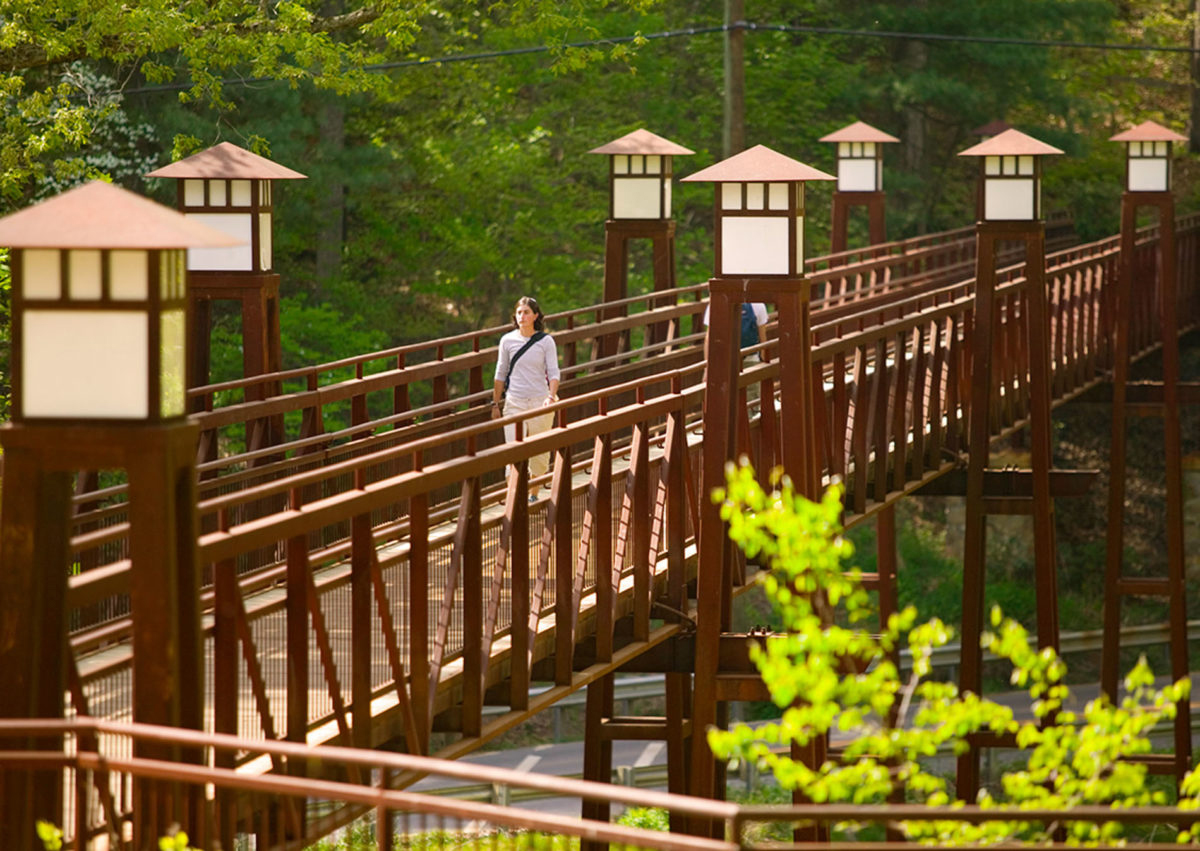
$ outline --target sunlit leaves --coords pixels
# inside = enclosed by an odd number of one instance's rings
[[[971,736],[983,733],[1014,736],[1020,759],[1004,769],[997,788],[981,791],[978,803],[985,807],[1010,806],[1063,810],[1082,805],[1141,806],[1166,803],[1163,794],[1148,787],[1145,766],[1128,758],[1150,752],[1149,735],[1158,723],[1171,720],[1188,691],[1188,680],[1158,689],[1144,659],[1126,676],[1124,695],[1116,706],[1104,697],[1090,701],[1079,714],[1064,709],[1070,699],[1065,664],[1052,648],[1031,646],[1026,630],[994,608],[980,648],[1011,665],[1011,683],[1027,693],[1026,721],[1010,707],[929,678],[931,652],[954,638],[940,620],[917,625],[911,608],[891,617],[881,636],[852,626],[871,612],[859,575],[844,568],[851,549],[840,535],[840,486],[831,487],[817,503],[795,496],[787,479],[773,478],[774,491],[763,490],[746,463],[728,467],[726,487],[715,494],[733,541],[770,571],[759,580],[787,630],[752,649],[752,656],[782,717],[755,728],[739,725],[727,732],[709,730],[709,745],[720,758],[739,757],[772,772],[782,787],[800,790],[812,802],[881,803],[901,789],[908,801],[947,806],[954,796],[948,780],[929,768],[932,757],[967,753]],[[910,839],[990,843],[1005,840],[1048,841],[1054,828],[1038,822],[999,821],[976,825],[946,821],[905,825]],[[825,736],[848,737],[839,757],[808,766],[792,758],[789,745],[805,745]],[[1115,841],[1121,834],[1120,825],[1067,822],[1064,827],[1072,841]],[[912,673],[902,681],[888,652],[903,645],[912,653]],[[1190,776],[1184,793],[1200,798],[1200,781]]]

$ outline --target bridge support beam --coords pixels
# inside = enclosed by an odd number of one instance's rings
[[[675,223],[673,219],[653,220],[629,220],[611,219],[605,222],[605,254],[603,302],[608,303],[619,302],[628,297],[629,246],[633,240],[646,239],[652,241],[653,261],[653,290],[657,292],[673,289],[676,285],[675,272]],[[608,357],[628,349],[628,331],[600,338],[597,356]],[[667,340],[666,322],[649,327],[647,343],[652,344]],[[627,315],[627,305],[618,305],[604,310],[603,319],[611,319]],[[663,306],[669,303],[669,298],[664,296],[661,300],[654,300],[646,305],[650,308]]]
[[[736,455],[737,378],[740,361],[739,316],[741,303],[753,301],[775,304],[778,312],[778,353],[780,369],[779,433],[789,436],[780,447],[782,465],[797,493],[815,499],[820,482],[812,417],[814,401],[811,381],[809,285],[804,278],[717,278],[710,279],[710,316],[705,400],[702,484],[698,549],[697,622],[690,775],[692,795],[724,798],[723,764],[718,765],[709,749],[704,731],[710,726],[722,726],[727,710],[721,699],[721,638],[731,630],[734,554],[719,508],[709,497],[715,487],[723,487],[725,464]],[[762,399],[762,417],[775,416],[772,400]],[[802,757],[819,762],[823,757],[818,748]]]
[[[1171,192],[1125,192],[1122,197],[1120,269],[1113,303],[1112,420],[1105,580],[1104,631],[1101,664],[1101,688],[1111,699],[1117,700],[1120,669],[1121,602],[1125,596],[1154,596],[1167,600],[1172,680],[1189,676],[1185,571],[1182,462],[1180,362],[1178,338],[1178,314],[1181,306],[1177,295],[1174,198]],[[1167,564],[1165,579],[1132,581],[1123,577],[1123,564],[1127,455],[1127,417],[1135,407],[1132,403],[1141,396],[1153,397],[1152,411],[1162,416],[1166,493],[1165,515]],[[1156,302],[1159,313],[1162,347],[1162,383],[1134,391],[1129,384],[1130,348],[1130,320],[1135,311],[1151,310]],[[1157,209],[1159,228],[1157,294],[1147,280],[1154,270],[1139,268],[1136,215],[1143,207]],[[1181,700],[1174,724],[1174,756],[1167,764],[1151,764],[1151,769],[1172,773],[1179,783],[1192,766],[1189,700]],[[1140,287],[1135,293],[1135,277]]]
[[[204,699],[197,550],[195,450],[198,430],[194,424],[180,422],[163,425],[80,425],[10,424],[0,431],[6,462],[0,534],[0,559],[6,578],[0,585],[0,717],[62,718],[67,666],[75,665],[67,647],[65,615],[70,567],[70,502],[72,473],[82,469],[125,469],[129,477],[129,591],[133,623],[133,721],[202,730]],[[0,833],[16,847],[33,847],[32,828],[38,818],[62,824],[61,782],[43,773],[24,788],[7,781],[0,819]],[[134,846],[148,846],[201,801],[185,801],[147,782],[135,787]],[[197,763],[200,755],[143,743],[137,746],[137,756]]]
[[[972,331],[972,379],[970,403],[963,589],[961,691],[982,694],[982,654],[979,642],[985,624],[986,518],[992,511],[984,487],[993,471],[987,469],[994,426],[1013,411],[1008,405],[1017,384],[1028,384],[1031,469],[1029,474],[1032,503],[1037,634],[1039,647],[1058,648],[1058,630],[1055,526],[1051,482],[1051,388],[1048,309],[1044,278],[1045,261],[1044,224],[1040,221],[986,221],[977,224],[976,282],[974,324]],[[995,267],[1001,242],[1024,243],[1026,276],[1021,293],[1009,293],[1001,305],[997,295]],[[974,801],[980,785],[979,747],[996,744],[981,738],[973,741],[971,750],[957,759],[957,793],[962,800]],[[997,333],[1002,308],[1010,319],[1019,312],[1021,337],[1014,350],[1024,353],[1004,362]]]
[[[835,254],[848,250],[848,222],[851,208],[858,206],[865,207],[868,215],[868,233],[870,246],[886,242],[885,205],[886,193],[882,191],[864,192],[839,191],[834,192],[832,198],[832,224],[830,253]]]

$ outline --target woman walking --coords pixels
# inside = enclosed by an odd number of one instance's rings
[[[544,315],[535,298],[526,296],[519,299],[514,310],[515,329],[505,334],[499,342],[499,353],[494,379],[492,410],[493,419],[542,408],[558,401],[557,394],[560,376],[556,346],[551,336],[544,331]],[[553,412],[522,420],[525,437],[547,431],[553,424]],[[544,475],[549,466],[549,452],[529,458],[529,474],[531,479]],[[505,440],[511,443],[515,440],[515,422],[504,425]]]

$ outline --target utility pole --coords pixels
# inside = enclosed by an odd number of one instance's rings
[[[1189,129],[1189,152],[1194,153],[1200,153],[1200,0],[1194,0],[1193,7],[1193,29],[1192,52],[1190,58],[1191,102]]]
[[[725,0],[724,93],[723,157],[727,158],[745,149],[744,120],[744,21],[744,0]]]

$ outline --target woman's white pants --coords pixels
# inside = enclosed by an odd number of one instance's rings
[[[515,414],[541,409],[546,398],[524,399],[506,397],[502,412],[505,417]],[[549,430],[553,426],[554,412],[548,412],[540,416],[529,417],[521,422],[524,437],[529,437]],[[544,453],[529,458],[529,474],[531,479],[545,474],[549,467],[549,453]],[[506,442],[515,442],[517,423],[509,423],[503,427]]]

